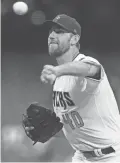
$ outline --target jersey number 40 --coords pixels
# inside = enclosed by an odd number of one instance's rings
[[[77,111],[71,111],[69,114],[67,113],[63,115],[62,115],[64,122],[64,123],[69,124],[72,129],[74,130],[76,127],[79,128],[84,126],[84,123],[80,115]]]

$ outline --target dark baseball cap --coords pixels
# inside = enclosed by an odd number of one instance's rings
[[[63,14],[59,15],[58,15],[52,20],[48,20],[44,22],[44,25],[48,25],[49,29],[50,28],[54,25],[56,24],[60,26],[68,31],[72,33],[77,34],[80,36],[81,36],[81,28],[80,24],[76,21],[77,20],[67,15]]]

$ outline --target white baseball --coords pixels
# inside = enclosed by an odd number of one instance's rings
[[[28,11],[28,5],[24,2],[20,1],[13,4],[13,11],[18,15],[23,15],[27,13]]]

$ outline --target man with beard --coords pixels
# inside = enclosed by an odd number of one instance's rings
[[[46,21],[45,23],[50,29],[48,39],[48,45],[49,55],[55,58],[59,66],[45,65],[42,71],[41,76],[41,81],[44,83],[49,83],[53,85],[53,107],[56,115],[60,117],[61,121],[64,125],[63,132],[69,142],[75,151],[76,151],[72,160],[74,162],[87,162],[92,161],[101,162],[120,161],[120,117],[118,108],[117,103],[103,67],[97,60],[91,57],[83,55],[79,52],[80,46],[79,42],[81,34],[81,27],[79,23],[73,18],[63,14],[59,15],[50,21]]]

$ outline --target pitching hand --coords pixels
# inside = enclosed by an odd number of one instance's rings
[[[47,65],[46,64],[43,68],[41,75],[41,77],[40,77],[42,82],[44,83],[48,83],[53,84],[56,79],[57,75],[57,68],[56,67],[58,66]]]

